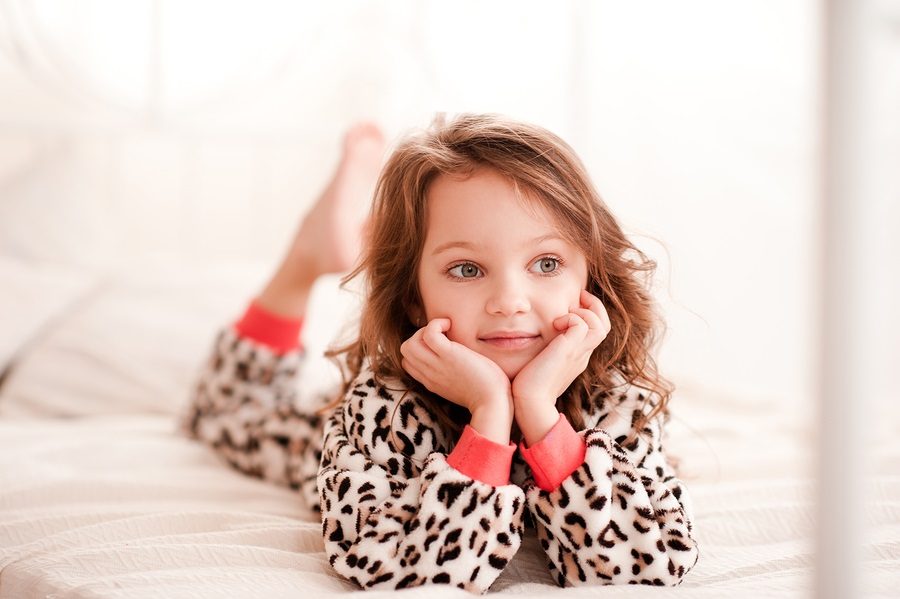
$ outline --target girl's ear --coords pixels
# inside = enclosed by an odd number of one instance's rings
[[[407,308],[407,314],[410,321],[413,325],[417,327],[421,327],[425,325],[424,318],[424,314],[422,309],[418,304],[414,304]]]

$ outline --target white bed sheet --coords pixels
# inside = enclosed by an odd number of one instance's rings
[[[172,417],[157,415],[119,415],[68,420],[30,419],[0,422],[0,598],[61,597],[97,597],[324,596],[352,594],[357,589],[332,573],[323,550],[319,523],[302,509],[295,492],[236,473],[203,446],[177,435]],[[806,435],[772,417],[730,413],[728,404],[711,400],[682,403],[681,417],[690,415],[695,434],[674,420],[668,449],[685,460],[685,478],[694,499],[701,560],[680,587],[653,590],[655,597],[808,597],[813,565],[813,483]],[[868,522],[873,530],[866,543],[864,570],[867,590],[890,597],[900,580],[900,450],[897,442],[881,447],[878,459],[883,474],[869,480]],[[624,587],[557,589],[548,578],[540,547],[530,536],[490,592],[523,596],[636,596],[649,591]],[[469,596],[454,589],[432,588],[407,591],[407,596]]]

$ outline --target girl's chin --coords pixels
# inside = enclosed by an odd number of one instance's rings
[[[504,372],[506,375],[510,380],[511,381],[515,379],[515,378],[521,370],[521,368],[517,368],[519,369],[510,370],[504,369]]]
[[[477,351],[498,365],[508,378],[512,381],[515,377],[533,358],[537,352],[518,352],[518,355],[505,354],[497,355],[497,352],[485,352],[483,347],[478,347]]]
[[[510,380],[512,381],[524,367],[527,362],[507,360],[498,361],[498,364]]]

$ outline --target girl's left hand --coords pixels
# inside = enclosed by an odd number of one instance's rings
[[[609,334],[611,326],[606,310],[599,298],[583,289],[580,295],[580,306],[553,321],[554,328],[562,332],[558,335],[518,373],[512,383],[512,393],[518,415],[520,405],[555,405],[556,400],[587,366],[592,352]]]

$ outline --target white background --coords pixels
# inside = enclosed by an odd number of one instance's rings
[[[743,398],[766,410],[778,404],[808,414],[815,392],[820,230],[821,18],[819,5],[809,0],[642,2],[217,2],[148,0],[67,2],[18,0],[0,3],[0,252],[25,259],[100,271],[133,268],[161,258],[187,264],[252,260],[274,267],[300,216],[331,174],[343,129],[358,119],[374,119],[393,141],[409,129],[426,125],[435,111],[499,112],[541,124],[569,140],[585,161],[601,194],[639,246],[659,262],[655,290],[670,328],[658,354],[661,369],[681,390],[701,389]],[[870,334],[867,392],[889,402],[900,396],[894,372],[898,354],[897,284],[900,141],[900,25],[890,3],[872,3],[868,54],[874,74],[866,91],[867,182],[859,200],[868,260],[858,282],[865,290],[864,318]]]

